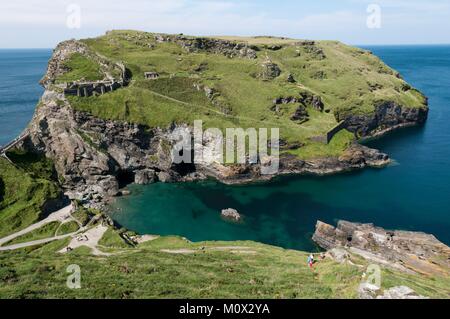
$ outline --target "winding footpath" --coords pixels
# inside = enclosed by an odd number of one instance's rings
[[[58,221],[62,223],[67,222],[73,219],[71,213],[73,206],[69,205],[51,214],[46,218],[22,230],[0,239],[0,246],[10,241],[28,233],[41,227],[51,222]],[[6,247],[0,247],[0,250],[6,250],[5,248],[12,247],[10,246]],[[61,235],[64,236],[66,235]],[[59,237],[61,236],[56,236]]]

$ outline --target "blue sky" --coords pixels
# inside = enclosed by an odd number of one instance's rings
[[[318,1],[294,0],[281,1],[255,0],[103,0],[2,0],[0,4],[0,48],[51,48],[64,39],[92,37],[111,29],[137,29],[146,31],[189,34],[196,35],[274,35],[298,38],[339,40],[349,44],[429,44],[450,43],[450,0],[322,0]],[[367,28],[368,14],[367,9],[372,3],[380,8],[380,28]],[[80,9],[80,28],[69,28],[66,21],[75,14],[72,4]]]

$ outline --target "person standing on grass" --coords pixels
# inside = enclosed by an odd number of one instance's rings
[[[314,261],[314,257],[311,253],[308,257],[308,264],[310,268],[313,268]]]

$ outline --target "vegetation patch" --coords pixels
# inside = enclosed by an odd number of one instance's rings
[[[26,227],[36,222],[40,219],[42,209],[48,201],[59,197],[61,193],[58,183],[50,177],[54,174],[50,168],[51,164],[48,160],[36,159],[36,155],[22,154],[12,152],[7,155],[20,154],[16,157],[12,156],[11,158],[18,159],[17,164],[13,165],[4,158],[0,158],[0,178],[4,187],[0,187],[0,193],[2,193],[0,204],[0,236],[3,237],[13,232]]]
[[[64,66],[68,71],[61,75],[57,78],[57,82],[72,82],[81,80],[88,81],[92,81],[103,80],[104,76],[98,63],[92,59],[86,56],[79,53],[73,53],[67,61],[65,61]]]

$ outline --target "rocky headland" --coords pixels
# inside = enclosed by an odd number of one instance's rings
[[[95,52],[83,42],[71,40],[57,46],[49,63],[47,72],[41,82],[45,91],[28,128],[29,137],[22,142],[22,146],[29,151],[40,153],[53,160],[62,186],[70,198],[80,200],[90,206],[100,206],[115,196],[120,195],[120,189],[130,183],[146,184],[158,181],[163,182],[189,181],[213,177],[225,183],[241,183],[270,179],[277,174],[329,174],[367,167],[382,167],[390,162],[389,156],[377,150],[358,144],[356,140],[338,155],[318,156],[306,159],[297,156],[288,150],[302,148],[302,143],[280,141],[281,151],[278,173],[273,175],[261,175],[262,166],[270,164],[270,159],[253,164],[224,165],[216,162],[205,164],[173,164],[172,159],[173,133],[179,131],[193,132],[190,123],[172,123],[166,126],[152,126],[125,120],[97,116],[74,107],[64,91],[67,84],[60,84],[59,77],[70,71],[65,63],[74,54],[84,55],[99,65],[99,71],[104,80],[113,81],[123,66],[120,83],[126,86],[131,79],[131,71],[125,68],[122,63],[113,63],[103,55]],[[375,112],[364,114],[354,114],[347,112],[335,112],[336,121],[345,122],[346,129],[358,138],[376,135],[400,127],[425,123],[428,110],[426,106],[420,108],[403,106],[394,101],[390,101],[375,105]],[[231,59],[255,60],[262,47],[220,39],[198,39],[187,37],[156,34],[152,37],[145,35],[144,40],[151,38],[150,48],[166,43],[179,46],[189,53],[204,52],[223,55]],[[306,104],[310,100],[315,111],[325,114],[323,102],[320,97],[302,93],[296,103]],[[313,43],[294,42],[288,45],[315,47],[305,51],[321,61],[327,57],[322,52],[319,58],[315,52],[320,49]],[[214,105],[227,104],[216,97],[218,92],[208,87],[206,93],[209,99],[216,99]],[[208,148],[215,141],[206,141],[204,147]],[[281,108],[286,104],[281,98]],[[274,51],[271,47],[264,50]]]

